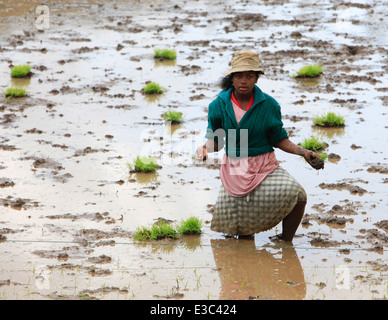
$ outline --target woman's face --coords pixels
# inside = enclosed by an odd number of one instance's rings
[[[236,92],[241,95],[251,95],[253,91],[253,89],[258,79],[256,72],[251,71],[247,71],[245,72],[240,72],[234,73],[232,78],[234,87]]]

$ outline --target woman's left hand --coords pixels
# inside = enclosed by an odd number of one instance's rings
[[[292,154],[296,154],[304,157],[307,162],[315,169],[317,170],[325,168],[324,167],[324,162],[317,153],[310,150],[305,149],[296,145],[293,143],[287,138],[286,138],[276,143],[275,147],[279,148],[284,151]]]

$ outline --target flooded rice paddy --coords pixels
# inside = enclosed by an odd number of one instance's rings
[[[384,1],[253,1],[123,1],[20,1],[2,0],[0,5],[0,84],[2,91],[11,86],[26,88],[27,97],[14,99],[0,98],[0,299],[383,299],[388,295],[388,249],[387,186],[388,180],[387,19]],[[284,124],[293,142],[298,143],[315,134],[328,144],[327,154],[332,154],[323,171],[317,172],[300,158],[277,150],[276,155],[281,163],[306,189],[308,198],[305,217],[291,246],[283,247],[269,238],[281,231],[281,227],[255,235],[254,240],[230,238],[211,231],[209,223],[220,185],[217,162],[222,156],[222,151],[204,164],[194,163],[192,157],[197,146],[203,144],[207,120],[207,107],[219,91],[217,83],[227,69],[232,53],[242,49],[258,50],[265,73],[257,83],[263,91],[273,96],[281,105]],[[132,236],[138,226],[150,225],[161,218],[178,222],[191,216],[204,220],[203,235],[153,242],[135,242]],[[139,155],[156,156],[161,167],[155,174],[129,173],[128,165]],[[345,117],[346,127],[337,129],[319,129],[312,126],[312,117],[333,111]],[[318,63],[323,66],[324,72],[319,78],[306,81],[290,77],[303,65]],[[173,48],[178,52],[176,61],[166,63],[153,60],[154,48]],[[10,65],[31,64],[33,75],[27,79],[11,79]],[[140,91],[148,81],[156,81],[167,90],[162,95],[147,97]],[[171,109],[184,113],[184,123],[170,126],[160,115]]]

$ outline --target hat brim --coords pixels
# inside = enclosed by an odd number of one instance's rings
[[[225,71],[225,76],[227,76],[233,73],[244,72],[250,71],[257,72],[260,74],[264,74],[264,71],[260,69],[254,69],[247,67],[239,67],[230,70],[226,72]]]

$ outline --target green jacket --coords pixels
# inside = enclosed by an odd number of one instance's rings
[[[281,119],[281,114],[280,107],[276,100],[270,96],[262,92],[256,85],[254,88],[254,104],[246,113],[238,125],[235,117],[233,107],[231,101],[231,93],[233,89],[224,90],[219,93],[217,98],[210,103],[208,113],[208,125],[206,135],[206,139],[213,139],[220,144],[220,139],[225,138],[226,144],[226,154],[230,157],[236,157],[255,156],[273,151],[273,146],[278,142],[288,137],[287,131],[283,127],[283,123]],[[223,146],[223,140],[220,145]]]

